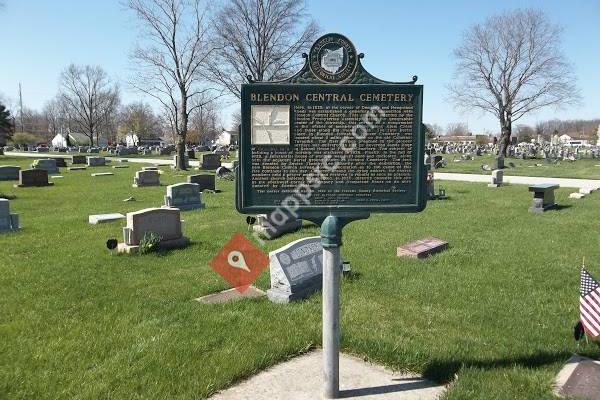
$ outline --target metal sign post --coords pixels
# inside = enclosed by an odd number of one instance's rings
[[[314,43],[301,70],[293,76],[278,82],[251,82],[241,87],[241,118],[239,165],[236,177],[236,208],[242,214],[269,214],[269,220],[281,227],[294,218],[309,220],[321,226],[321,240],[323,247],[323,346],[324,398],[339,398],[339,361],[340,327],[339,322],[342,228],[352,221],[368,218],[371,213],[413,213],[422,211],[426,206],[427,198],[424,160],[425,142],[422,123],[423,86],[416,84],[417,76],[406,82],[388,82],[371,75],[362,65],[363,54],[357,52],[351,41],[343,35],[332,33],[323,36]]]

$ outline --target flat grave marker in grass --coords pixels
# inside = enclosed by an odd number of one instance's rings
[[[89,224],[96,224],[116,221],[125,218],[125,215],[118,213],[110,213],[106,214],[101,214],[89,215],[88,220]]]
[[[448,242],[434,237],[430,237],[425,239],[412,242],[402,246],[398,247],[397,252],[398,257],[406,256],[421,259],[444,251],[449,248]]]
[[[265,292],[251,285],[242,293],[238,290],[234,288],[227,289],[217,293],[214,293],[195,299],[197,301],[205,304],[224,303],[232,301],[239,300],[247,298],[259,298],[265,296]]]
[[[110,172],[104,172],[100,173],[92,173],[91,176],[94,177],[110,176],[114,176],[114,173]]]

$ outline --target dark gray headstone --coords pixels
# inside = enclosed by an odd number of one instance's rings
[[[196,175],[191,175],[187,177],[188,183],[194,183],[199,185],[199,189],[201,192],[205,190],[210,190],[215,191],[215,175],[201,174]]]
[[[48,173],[46,170],[38,169],[19,170],[19,184],[15,187],[37,187],[50,186],[54,184],[48,181]]]

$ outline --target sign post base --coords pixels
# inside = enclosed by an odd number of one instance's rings
[[[345,225],[355,220],[368,218],[370,214],[357,214],[345,216],[329,215],[321,222],[321,240],[323,248],[323,276],[322,299],[322,336],[323,358],[323,398],[328,399],[339,399],[339,350],[340,336],[339,313],[339,296],[341,265],[340,247],[342,243],[342,230]]]

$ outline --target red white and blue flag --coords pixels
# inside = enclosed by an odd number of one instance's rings
[[[585,331],[586,335],[594,339],[600,337],[600,284],[588,272],[584,265],[581,270],[580,299],[580,320]]]

